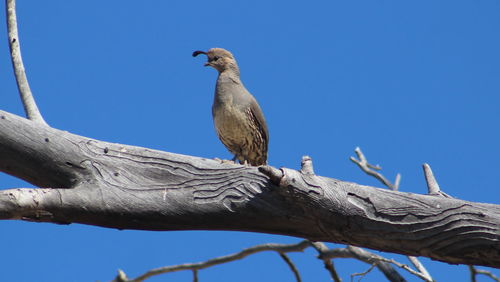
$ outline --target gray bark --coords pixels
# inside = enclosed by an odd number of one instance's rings
[[[0,170],[43,188],[0,190],[0,219],[18,219],[66,224],[79,223],[121,229],[162,230],[235,230],[290,235],[318,241],[342,243],[415,256],[423,256],[450,263],[500,267],[500,205],[469,202],[457,199],[384,190],[311,174],[310,170],[297,171],[285,168],[255,167],[221,163],[213,160],[100,141],[58,130],[0,110]]]

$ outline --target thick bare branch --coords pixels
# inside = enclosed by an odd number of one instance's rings
[[[424,256],[447,262],[491,266],[500,266],[500,206],[496,205],[468,202],[456,199],[391,191],[309,174],[286,168],[276,169],[268,166],[260,169],[232,164],[225,164],[212,160],[99,141],[75,135],[38,124],[0,110],[0,170],[43,187],[59,187],[64,189],[16,189],[0,191],[0,219],[24,219],[60,223],[81,223],[121,229],[164,230],[234,230],[280,234],[305,238],[315,241],[342,243],[416,256]]]
[[[358,161],[351,157],[351,160],[357,164],[364,171],[368,174],[378,179],[388,188],[392,190],[397,191],[399,188],[401,177],[402,176],[398,173],[396,177],[394,184],[389,181],[380,173],[375,172],[370,170],[370,167],[377,170],[381,170],[381,166],[375,166],[368,164],[367,159],[361,151],[358,146],[355,151],[360,161]],[[417,257],[413,256],[408,256],[408,258],[421,274],[429,280],[433,280],[429,273],[423,265],[418,259]],[[430,170],[429,166],[425,164],[424,169],[426,172],[427,177],[427,172],[426,167]],[[438,183],[434,181],[435,185]]]
[[[6,5],[7,23],[9,44],[12,64],[22,102],[28,119],[44,124],[46,124],[36,104],[28,82],[22,58],[18,33],[16,10],[16,0],[6,0]]]

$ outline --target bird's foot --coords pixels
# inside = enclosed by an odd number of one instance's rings
[[[224,159],[214,158],[214,160],[218,161],[222,164],[237,164],[234,160],[230,160]]]

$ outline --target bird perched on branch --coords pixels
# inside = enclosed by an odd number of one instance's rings
[[[253,166],[266,165],[269,138],[269,134],[263,113],[255,98],[249,93],[240,80],[240,74],[238,66],[232,54],[227,50],[220,48],[211,48],[207,52],[201,51],[196,51],[192,53],[193,57],[203,54],[207,56],[208,60],[205,66],[210,66],[217,70],[219,74],[217,79],[214,100],[212,107],[212,113],[215,127],[218,137],[226,147],[234,156],[233,161],[238,160],[243,164],[249,164]]]

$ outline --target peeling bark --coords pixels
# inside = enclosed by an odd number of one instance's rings
[[[268,166],[256,168],[218,162],[213,160],[100,141],[65,132],[0,111],[0,170],[44,188],[0,190],[0,219],[19,219],[67,224],[78,223],[121,229],[162,230],[236,230],[288,235],[319,241],[342,243],[415,256],[423,256],[450,263],[500,267],[500,205],[469,202],[457,199],[384,190],[315,175],[306,164],[301,172],[284,168],[279,170]]]

